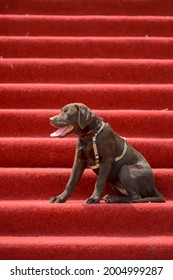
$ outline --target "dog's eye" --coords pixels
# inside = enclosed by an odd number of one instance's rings
[[[67,113],[68,109],[66,107],[65,109],[61,110],[62,113]]]

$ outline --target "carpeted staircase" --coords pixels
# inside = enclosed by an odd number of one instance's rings
[[[173,0],[21,0],[0,0],[0,180],[0,259],[173,259],[173,54]],[[48,136],[55,130],[49,125],[49,117],[57,113],[62,106],[71,102],[83,102],[103,117],[105,121],[110,123],[117,133],[126,137],[133,146],[143,153],[152,166],[157,187],[166,198],[166,203],[156,203],[108,205],[102,201],[99,205],[86,205],[85,201],[93,191],[95,176],[91,170],[86,170],[79,184],[70,199],[65,204],[49,204],[49,198],[60,193],[63,189],[69,177],[75,151],[76,138],[72,136],[65,139],[52,139]],[[105,194],[110,192],[108,185]]]

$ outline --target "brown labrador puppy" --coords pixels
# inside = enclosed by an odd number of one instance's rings
[[[78,140],[76,148],[76,153],[71,175],[63,193],[56,197],[51,197],[50,202],[62,203],[66,201],[71,194],[79,180],[85,168],[90,166],[98,176],[92,196],[85,202],[90,203],[99,203],[105,188],[106,182],[108,181],[113,189],[118,191],[125,195],[121,197],[108,195],[103,198],[108,203],[122,203],[145,202],[165,202],[165,199],[155,187],[153,175],[150,165],[141,154],[126,142],[126,139],[121,137],[115,133],[108,123],[104,123],[100,117],[99,117],[85,105],[81,103],[72,103],[63,107],[60,114],[50,118],[50,124],[60,129],[50,135],[53,137],[64,137],[74,132],[78,136]]]

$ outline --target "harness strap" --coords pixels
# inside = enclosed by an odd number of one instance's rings
[[[106,123],[102,122],[101,126],[97,133],[93,135],[92,140],[93,144],[93,148],[95,159],[95,165],[93,166],[88,166],[92,169],[96,169],[100,167],[99,158],[98,150],[97,148],[96,139],[97,135],[101,132],[105,125],[105,124]],[[127,150],[127,143],[126,138],[120,136],[124,141],[124,147],[123,151],[121,155],[116,157],[115,160],[116,161],[118,161],[123,158]]]
[[[115,160],[116,161],[118,161],[123,158],[127,150],[127,143],[126,138],[120,136],[124,141],[124,147],[123,151],[121,155],[116,157]]]
[[[99,163],[99,156],[97,147],[96,140],[97,135],[101,132],[105,125],[104,121],[103,123],[102,121],[100,128],[97,132],[97,133],[93,135],[92,140],[93,144],[93,148],[95,157],[95,165],[93,166],[88,166],[92,169],[94,169],[99,168],[100,164]]]
[[[96,143],[96,136],[94,135],[92,139],[93,143],[93,147],[95,158],[95,166],[91,166],[92,169],[98,168],[100,166],[99,162],[99,158],[98,151]]]

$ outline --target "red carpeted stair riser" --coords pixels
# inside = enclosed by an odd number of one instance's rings
[[[56,260],[76,260],[74,259],[95,260],[112,260],[119,259],[125,260],[130,259],[139,259],[144,260],[163,259],[167,260],[172,259],[173,251],[173,246],[172,237],[170,236],[165,237],[161,236],[155,237],[157,236],[131,237],[123,237],[111,236],[113,237],[105,236],[101,237],[97,236],[81,237],[72,237],[74,236],[66,237],[36,237],[16,237],[0,238],[1,248],[1,253],[4,257],[4,259],[9,259],[10,254],[15,259],[40,259],[40,257],[45,260],[49,259]]]
[[[89,106],[93,109],[112,110],[132,109],[145,110],[172,110],[173,108],[172,96],[173,92],[173,85],[162,85],[158,84],[154,85],[135,85],[137,84],[129,85],[100,85],[88,85],[75,84],[70,85],[54,84],[0,84],[0,109],[48,109],[52,108],[56,110],[63,107],[66,104],[79,101]],[[90,100],[92,100],[92,104],[90,104]]]
[[[18,138],[14,139],[8,138],[2,138],[1,143],[1,148],[2,156],[0,159],[0,166],[5,167],[47,167],[47,165],[50,167],[59,167],[63,168],[68,167],[72,167],[75,151],[76,143],[76,139],[66,139],[62,140],[50,139],[32,139],[34,138],[26,139]],[[149,161],[153,168],[171,168],[173,163],[173,143],[172,139],[136,139],[132,138],[128,141],[135,148],[141,152]]]
[[[0,53],[3,58],[13,58],[11,57],[22,58],[24,57],[29,58],[94,58],[102,58],[145,58],[168,59],[173,59],[172,47],[173,48],[173,38],[152,38],[148,37],[132,38],[101,37],[83,37],[78,38],[74,37],[70,38],[66,37],[40,37],[42,38],[34,37],[22,37],[18,36],[8,37],[1,37]],[[141,52],[141,47],[143,51]]]
[[[0,192],[0,199],[3,200],[9,199],[10,200],[14,200],[31,199],[46,200],[54,194],[60,194],[64,189],[64,187],[67,182],[71,172],[71,168],[34,168],[0,168],[0,180],[2,185],[4,185],[3,192]],[[171,188],[173,179],[173,170],[170,168],[153,168],[153,171],[157,188],[159,189],[168,200],[173,200],[173,189]],[[91,170],[87,169],[84,173],[81,179],[71,197],[71,199],[76,200],[76,199],[85,200],[91,195],[96,179],[95,174]],[[112,193],[109,185],[107,185],[105,190],[105,194]]]
[[[92,60],[86,59],[62,59],[58,60],[46,59],[43,60],[39,59],[32,59],[28,60],[24,59],[19,60],[17,59],[6,59],[1,61],[0,68],[0,83],[8,83],[9,80],[12,83],[64,83],[79,83],[79,75],[80,77],[80,83],[84,84],[91,83],[115,84],[120,83],[130,84],[137,83],[141,84],[145,83],[154,84],[152,83],[170,84],[173,79],[173,64],[172,60],[151,60],[147,61],[143,59],[139,60],[131,59],[127,60],[117,59],[96,59]]]
[[[150,0],[150,4],[147,0],[139,1],[135,1],[123,0],[123,4],[118,0],[106,0],[106,6],[105,4],[105,0],[81,0],[70,0],[66,1],[48,0],[42,0],[38,1],[32,0],[18,0],[16,5],[16,1],[12,0],[1,0],[1,10],[3,14],[23,14],[58,15],[104,15],[137,15],[135,16],[144,15],[166,15],[164,16],[172,15],[173,4],[170,0],[161,1],[163,0],[157,0],[157,6],[156,4],[156,0]]]
[[[132,1],[126,0],[82,0],[41,0],[37,1],[31,0],[1,0],[0,15],[0,180],[0,259],[173,259],[173,240],[172,236],[173,224],[173,78],[173,0],[136,0]],[[166,199],[166,203],[120,204],[106,204],[102,199],[99,205],[86,205],[85,201],[93,192],[96,176],[91,170],[87,169],[70,198],[65,204],[49,204],[49,198],[62,193],[71,173],[77,138],[73,135],[64,139],[52,139],[48,136],[55,130],[50,126],[49,117],[59,113],[60,107],[73,102],[80,102],[84,103],[110,124],[117,133],[127,138],[128,143],[141,152],[149,162],[153,170],[156,186]],[[104,195],[113,192],[107,183]]]
[[[37,202],[31,201],[23,203],[19,201],[11,201],[7,203],[2,201],[0,207],[1,231],[2,235],[11,235],[11,231],[16,236],[24,235],[43,236],[57,235],[76,236],[78,235],[85,236],[93,235],[94,236],[106,235],[111,236],[122,236],[126,237],[136,235],[147,235],[149,227],[151,235],[160,235],[169,234],[173,226],[172,214],[173,208],[173,203],[161,204],[159,208],[157,204],[146,204],[145,207],[139,204],[111,205],[104,204],[102,205],[88,205],[83,202],[77,203],[75,202],[71,203],[71,208],[67,203],[60,205],[47,204],[43,201]],[[157,225],[155,222],[155,218],[157,215]],[[116,225],[116,231],[112,224]],[[109,217],[111,217],[111,221],[109,223]],[[165,225],[165,219],[167,219],[167,223]],[[123,219],[121,217],[123,211]],[[29,220],[25,218],[29,216]],[[143,225],[145,220],[145,228]],[[54,223],[51,221],[57,221]],[[126,221],[132,221],[129,223]]]
[[[3,37],[4,35],[13,36],[75,36],[80,37],[87,36],[106,36],[110,37],[119,36],[137,36],[152,37],[150,36],[166,37],[164,36],[172,37],[173,33],[173,19],[165,17],[160,16],[156,17],[150,16],[146,17],[120,16],[122,17],[106,16],[59,16],[49,16],[27,15],[12,15],[14,16],[8,15],[4,16],[2,15],[0,19],[0,25],[1,29],[0,33]]]
[[[127,137],[148,137],[150,138],[159,137],[162,132],[162,138],[169,138],[173,136],[173,126],[169,126],[173,121],[173,112],[165,110],[166,111],[141,111],[131,110],[127,111],[123,110],[119,112],[120,111],[102,110],[95,110],[96,114],[102,117],[104,121],[109,123],[116,132],[123,135]],[[51,127],[49,121],[50,116],[54,116],[60,112],[59,110],[29,110],[16,112],[16,110],[0,110],[0,118],[2,122],[0,129],[0,137],[10,137],[12,133],[16,137],[47,137],[55,129]],[[169,129],[165,130],[165,127],[169,127]],[[158,126],[158,122],[161,124]],[[61,144],[64,141],[60,141]]]

